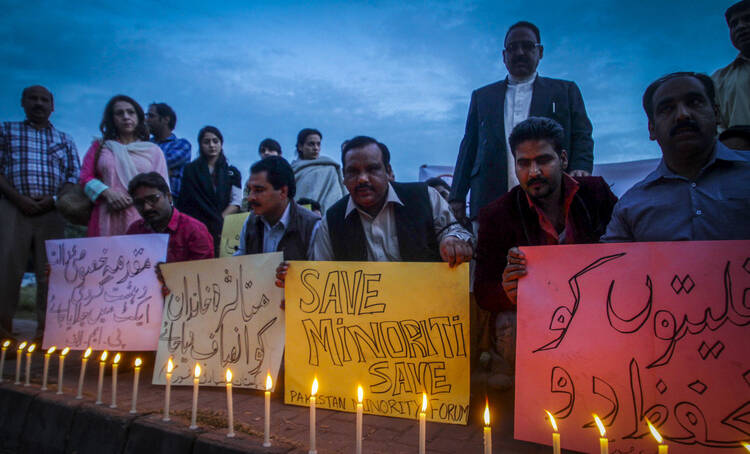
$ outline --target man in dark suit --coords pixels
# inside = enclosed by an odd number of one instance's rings
[[[535,25],[528,22],[518,22],[509,28],[504,41],[503,60],[509,73],[506,79],[475,90],[472,94],[464,137],[461,143],[454,173],[454,178],[450,196],[451,207],[458,220],[465,217],[466,195],[471,188],[470,217],[475,220],[480,208],[499,197],[518,184],[515,174],[513,158],[509,151],[507,139],[514,126],[531,116],[548,117],[560,123],[564,130],[563,148],[568,150],[568,167],[563,169],[572,176],[588,176],[593,169],[593,153],[592,126],[587,116],[581,93],[574,82],[538,76],[536,70],[543,53],[539,30]]]

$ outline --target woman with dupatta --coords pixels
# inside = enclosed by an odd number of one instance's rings
[[[220,242],[224,216],[239,212],[242,200],[241,175],[236,167],[229,165],[223,151],[223,137],[220,131],[215,126],[206,126],[198,133],[199,157],[185,166],[183,174],[182,185],[177,207],[182,212],[204,223],[213,237],[214,241],[214,249],[217,256],[220,250]]]
[[[85,193],[94,204],[93,210],[88,224],[88,237],[103,236],[124,235],[130,224],[140,218],[127,191],[128,184],[133,177],[140,173],[156,171],[168,181],[168,171],[164,154],[158,146],[148,141],[148,133],[143,110],[136,101],[126,95],[117,95],[110,99],[105,108],[100,127],[102,139],[95,140],[84,157],[80,175],[80,181]]]

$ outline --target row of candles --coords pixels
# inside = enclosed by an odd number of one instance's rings
[[[309,454],[316,454],[316,399],[319,385],[316,376],[312,383],[309,404]],[[29,386],[31,357],[36,348],[35,344],[28,345],[26,341],[18,344],[15,384],[20,384],[21,358],[24,350],[26,350],[25,386]],[[357,392],[355,453],[362,454],[363,400],[363,389],[358,385]],[[234,437],[234,418],[232,392],[232,371],[226,369],[226,382],[228,421],[228,430],[227,437]],[[190,429],[197,429],[197,413],[200,375],[202,371],[200,365],[196,364],[193,373],[193,397]],[[266,381],[265,402],[264,441],[263,446],[270,447],[270,394],[272,387],[272,380],[269,372]],[[425,454],[426,428],[427,394],[423,392],[421,409],[418,415],[419,431],[419,454]],[[166,382],[163,421],[170,421],[170,398],[171,382],[174,364],[170,357],[166,366]],[[484,454],[492,454],[492,443],[489,406],[487,401],[484,412]],[[101,406],[104,374],[109,353],[105,350],[100,354],[96,404]],[[130,413],[136,413],[139,378],[142,362],[140,358],[136,358],[134,365],[133,393]],[[111,408],[116,408],[117,380],[117,369],[122,355],[116,353],[112,361],[112,395]],[[604,424],[597,415],[592,415],[600,434],[600,454],[608,454],[608,441]],[[76,399],[81,399],[86,366],[93,349],[87,348],[83,355]],[[554,417],[550,412],[546,411],[553,430],[552,446],[554,454],[560,454],[560,434]],[[63,366],[65,358],[71,349],[67,347],[60,351],[59,360],[57,394],[63,394]],[[44,355],[44,365],[41,391],[46,391],[50,357],[58,349],[52,345]],[[668,447],[655,427],[647,420],[648,427],[658,443],[658,454],[668,454]],[[0,355],[0,381],[1,383],[6,352],[11,341],[4,341]]]

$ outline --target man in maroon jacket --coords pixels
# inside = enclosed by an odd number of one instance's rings
[[[605,231],[617,199],[601,177],[571,177],[563,171],[567,165],[567,152],[562,147],[564,132],[557,122],[547,118],[531,117],[515,126],[508,140],[515,160],[515,170],[520,184],[480,210],[474,291],[478,304],[493,313],[495,321],[495,349],[501,360],[501,367],[493,366],[493,370],[501,370],[500,377],[489,382],[497,388],[509,388],[512,383],[515,354],[515,320],[517,280],[526,274],[525,258],[517,246],[595,243]]]

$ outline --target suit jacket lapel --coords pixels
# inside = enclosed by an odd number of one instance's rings
[[[490,129],[496,136],[497,142],[504,150],[505,146],[504,110],[507,82],[507,76],[506,79],[497,83],[489,93],[489,97],[487,105],[491,111],[488,113],[489,121],[491,122]]]
[[[534,82],[533,87],[532,98],[529,112],[529,116],[549,116],[551,113],[551,95],[545,82],[541,77],[537,76]]]

